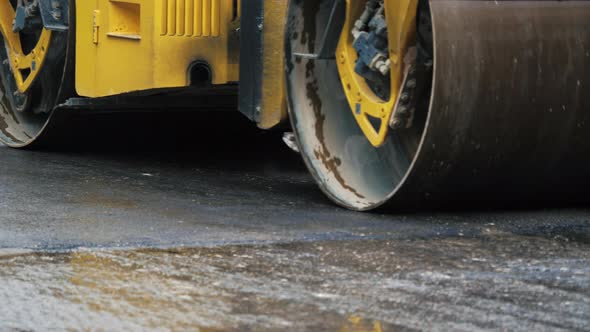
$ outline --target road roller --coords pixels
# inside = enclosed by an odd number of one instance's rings
[[[0,141],[13,148],[35,148],[50,145],[54,137],[68,134],[68,112],[117,112],[152,109],[162,112],[198,109],[230,109],[240,112],[262,130],[285,130],[285,142],[300,155],[323,192],[336,203],[351,210],[398,209],[524,201],[535,202],[588,201],[590,177],[590,1],[420,0],[0,0],[0,128]]]

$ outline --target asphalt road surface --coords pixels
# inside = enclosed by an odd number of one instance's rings
[[[590,330],[590,209],[583,207],[545,207],[505,210],[428,211],[382,214],[354,213],[333,206],[318,190],[295,155],[280,143],[278,133],[253,134],[246,140],[237,129],[220,139],[221,124],[216,122],[216,134],[175,137],[146,129],[141,135],[122,135],[106,131],[90,132],[73,147],[60,151],[16,151],[0,146],[0,331],[67,329],[100,330],[257,330],[367,331],[500,329],[505,330]],[[92,145],[84,139],[98,135],[109,141]]]

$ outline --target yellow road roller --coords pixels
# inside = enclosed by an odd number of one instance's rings
[[[0,141],[16,149],[47,145],[51,136],[67,130],[54,114],[78,109],[90,112],[153,108],[163,112],[197,107],[237,109],[263,130],[291,125],[293,149],[298,150],[321,189],[340,206],[362,211],[380,208],[400,209],[495,200],[564,200],[587,201],[590,185],[590,1],[420,0],[0,0],[0,121]]]

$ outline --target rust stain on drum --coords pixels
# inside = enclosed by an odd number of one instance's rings
[[[344,178],[338,169],[342,163],[341,159],[331,154],[325,142],[324,125],[326,118],[322,111],[322,102],[317,92],[318,88],[317,79],[312,80],[308,82],[306,88],[308,101],[309,99],[316,119],[315,126],[315,131],[316,137],[320,145],[320,149],[314,150],[315,157],[321,161],[324,165],[334,176],[334,177],[343,188],[351,192],[360,199],[366,199],[356,189],[347,184]],[[315,64],[313,60],[310,60],[306,65],[306,78],[309,79],[314,76]]]
[[[347,184],[339,169],[342,163],[341,159],[332,155],[325,142],[324,125],[326,117],[322,112],[322,101],[318,93],[318,80],[314,78],[315,64],[314,60],[309,60],[306,65],[305,74],[307,82],[306,87],[306,98],[310,101],[316,121],[314,127],[315,134],[317,139],[320,144],[320,148],[314,150],[314,154],[317,159],[321,161],[328,171],[332,173],[337,182],[345,189],[351,192],[360,199],[366,198],[359,193],[356,189]],[[295,4],[301,8],[303,17],[303,27],[300,35],[295,35],[300,38],[300,43],[307,46],[309,53],[315,53],[315,44],[317,36],[316,17],[320,11],[321,1],[297,1]],[[301,63],[300,57],[296,62]]]
[[[0,102],[0,109],[4,115],[0,116],[0,132],[4,133],[5,136],[12,140],[16,142],[21,142],[21,141],[9,133],[8,129],[10,127],[7,122],[5,116],[12,116],[18,124],[18,120],[9,112],[8,107],[4,106],[10,101],[8,101],[6,96],[4,96],[4,102]]]

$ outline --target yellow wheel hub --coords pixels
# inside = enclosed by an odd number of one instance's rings
[[[364,78],[355,72],[355,66],[359,56],[353,46],[354,38],[351,32],[357,19],[361,16],[365,8],[366,1],[354,0],[347,0],[346,18],[336,53],[338,69],[347,100],[356,120],[366,137],[374,147],[378,147],[384,144],[389,132],[389,121],[393,113],[403,79],[404,73],[404,67],[403,58],[416,34],[416,24],[417,0],[385,0],[385,13],[388,29],[389,57],[391,64],[390,76],[391,88],[389,100],[384,100],[377,96],[371,89]],[[378,123],[378,128],[372,123]]]
[[[51,38],[51,31],[43,29],[36,45],[28,54],[24,54],[21,43],[19,33],[13,32],[12,27],[15,17],[15,13],[14,9],[8,0],[0,0],[0,32],[4,38],[13,75],[19,92],[24,93],[28,91],[38,74],[42,66],[46,56]]]

